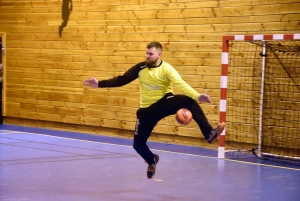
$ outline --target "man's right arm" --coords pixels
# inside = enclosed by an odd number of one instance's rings
[[[145,63],[143,62],[141,63],[139,63],[132,67],[123,74],[113,78],[106,80],[102,80],[98,82],[98,87],[100,88],[115,87],[119,87],[127,84],[133,81],[138,78],[138,74],[141,69],[143,69],[143,66],[145,66]]]

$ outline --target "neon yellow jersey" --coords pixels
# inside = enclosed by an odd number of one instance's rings
[[[138,63],[127,71],[124,74],[108,80],[103,80],[98,82],[98,87],[117,87],[122,86],[129,83],[138,78],[139,78],[140,82],[140,93],[141,91],[140,100],[140,107],[144,108],[148,107],[159,100],[167,93],[172,92],[172,86],[176,87],[180,92],[189,97],[197,101],[200,94],[191,87],[183,80],[179,74],[171,65],[166,62],[162,61],[160,65],[155,67],[147,67],[145,62]]]
[[[162,98],[166,93],[171,92],[173,93],[172,86],[175,86],[182,93],[188,96],[197,101],[200,94],[191,87],[183,80],[179,74],[171,65],[166,62],[162,62],[158,67],[144,68],[139,72],[140,86],[141,95],[140,98],[140,108],[144,108],[148,107]]]

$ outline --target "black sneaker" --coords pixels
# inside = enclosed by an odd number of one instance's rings
[[[223,122],[219,124],[217,128],[213,129],[210,133],[207,139],[206,139],[210,144],[214,142],[219,136],[223,131],[225,127],[225,122]]]
[[[159,160],[159,156],[156,154],[154,154],[154,163],[148,166],[147,172],[147,176],[149,180],[150,179],[155,175],[156,165],[157,164]]]

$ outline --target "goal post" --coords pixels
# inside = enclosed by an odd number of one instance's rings
[[[300,34],[269,34],[267,35],[243,35],[223,36],[221,76],[220,85],[220,103],[219,107],[220,117],[220,122],[226,122],[226,128],[219,137],[218,158],[224,158],[227,152],[253,149],[258,150],[257,157],[269,156],[290,159],[300,160]]]

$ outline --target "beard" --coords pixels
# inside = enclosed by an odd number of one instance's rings
[[[157,65],[156,64],[158,60],[158,58],[152,61],[148,60],[145,61],[145,62],[148,67],[152,67]]]

